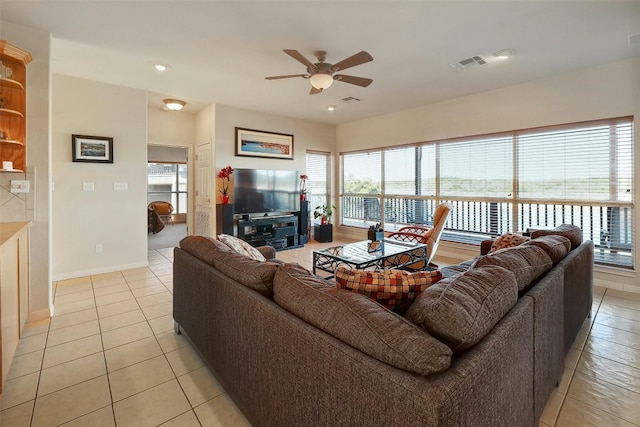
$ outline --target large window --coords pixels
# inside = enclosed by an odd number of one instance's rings
[[[632,268],[634,203],[633,196],[633,117],[620,118],[449,140],[341,154],[341,221],[343,225],[365,227],[381,221],[387,231],[391,231],[407,224],[429,224],[436,205],[442,202],[450,202],[455,207],[447,223],[444,239],[472,243],[507,232],[517,232],[539,227],[554,227],[563,223],[575,224],[581,228],[585,239],[593,240],[596,246],[596,262]]]
[[[307,151],[306,156],[306,174],[308,178],[306,185],[308,198],[310,206],[310,215],[311,217],[316,206],[326,205],[330,198],[330,184],[331,170],[330,153],[314,151]]]
[[[148,203],[155,201],[165,201],[171,203],[174,208],[173,214],[186,214],[188,205],[187,200],[187,164],[163,163],[148,163]]]

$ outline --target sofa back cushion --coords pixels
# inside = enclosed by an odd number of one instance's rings
[[[277,271],[274,280],[274,301],[286,310],[330,335],[380,361],[398,368],[423,375],[444,371],[450,366],[452,352],[446,345],[440,342],[421,329],[367,297],[356,293],[337,288],[335,282],[323,280],[312,275],[300,266],[290,264],[286,264]]]
[[[371,271],[341,267],[337,267],[335,274],[335,278],[338,288],[345,289],[362,294],[378,302],[386,308],[402,315],[422,291],[442,279],[442,274],[439,270],[429,271],[409,272],[401,270],[393,270]]]
[[[269,261],[263,262],[257,261],[232,251],[225,254],[219,253],[214,256],[214,262],[213,266],[222,273],[229,277],[269,298],[273,297],[273,280],[280,263]]]
[[[548,235],[560,235],[565,237],[569,239],[571,243],[571,250],[576,249],[582,243],[583,239],[582,230],[578,227],[574,225],[568,224],[563,224],[551,230],[536,230],[531,233],[532,239],[543,236]]]
[[[406,318],[423,328],[435,337],[449,345],[454,352],[461,352],[477,344],[517,302],[518,294],[518,287],[513,273],[499,266],[486,266],[473,269],[455,277],[444,279],[424,291],[407,311]]]
[[[219,252],[230,253],[231,249],[223,243],[215,239],[202,236],[187,236],[181,240],[179,244],[181,249],[205,262],[210,265],[213,265],[214,256]]]
[[[541,248],[548,254],[552,261],[553,265],[555,265],[560,261],[565,258],[571,249],[571,243],[568,238],[561,235],[544,235],[546,236],[541,236],[523,243],[523,246],[536,246]]]
[[[482,256],[475,261],[472,268],[477,268],[490,265],[495,265],[500,266],[514,273],[518,287],[519,292],[522,293],[528,289],[538,279],[552,268],[552,263],[551,259],[544,250],[536,246],[517,246],[511,248],[503,249],[487,255]]]

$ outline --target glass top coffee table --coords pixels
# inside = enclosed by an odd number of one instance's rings
[[[315,275],[317,270],[331,274],[325,278],[332,278],[338,266],[344,266],[355,269],[373,269],[377,270],[406,267],[422,260],[426,270],[427,266],[428,245],[420,243],[404,242],[389,239],[385,239],[378,242],[367,240],[344,245],[331,247],[313,252],[313,271]]]

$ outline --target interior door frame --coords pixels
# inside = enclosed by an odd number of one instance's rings
[[[187,196],[187,201],[188,211],[186,216],[187,224],[187,233],[188,235],[192,234],[194,229],[195,199],[193,196],[195,190],[194,152],[194,146],[190,144],[177,144],[173,142],[153,141],[149,140],[146,146],[157,146],[161,147],[186,149],[187,153],[187,167],[188,171]],[[148,154],[147,156],[147,165],[149,161]]]

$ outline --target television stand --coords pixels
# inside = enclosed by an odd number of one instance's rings
[[[242,219],[238,220],[238,238],[244,240],[253,246],[263,246],[268,245],[273,247],[277,250],[282,250],[300,247],[298,228],[298,216],[293,215],[286,215],[255,217],[248,220]]]

